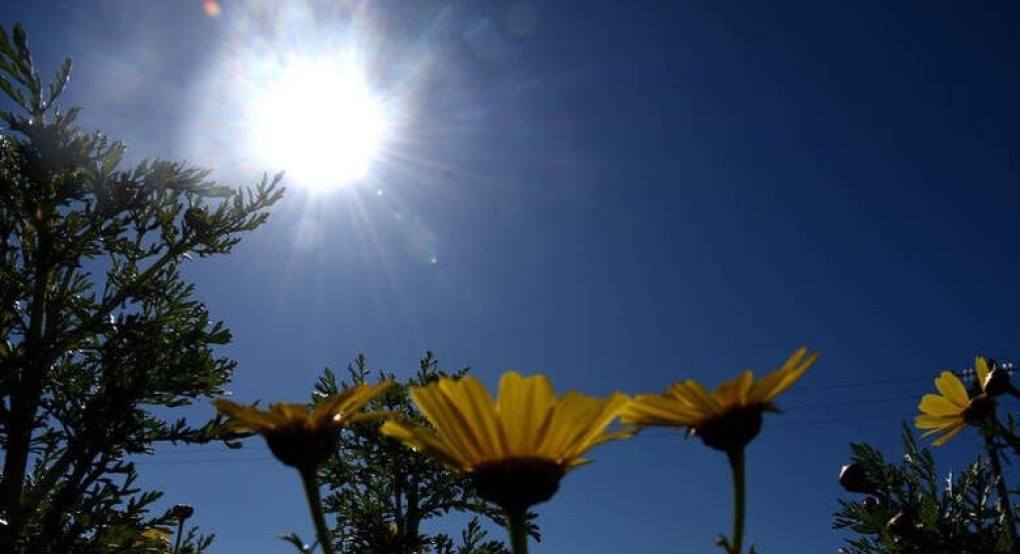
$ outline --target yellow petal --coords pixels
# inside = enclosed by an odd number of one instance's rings
[[[543,428],[547,425],[551,410],[555,402],[555,394],[550,380],[544,375],[537,375],[525,378],[513,371],[505,373],[501,379],[497,404],[498,414],[503,426],[507,442],[507,453],[511,456],[524,456],[534,451],[537,447],[536,438],[544,434]]]
[[[939,391],[948,401],[960,408],[966,408],[969,404],[969,398],[966,390],[962,383],[956,375],[949,371],[944,371],[935,381],[936,386]]]
[[[748,403],[764,403],[771,400],[784,391],[801,378],[808,368],[812,366],[819,356],[819,352],[808,353],[807,349],[802,347],[793,353],[786,361],[780,369],[775,370],[753,385],[748,399]]]
[[[717,400],[707,392],[701,384],[692,380],[687,380],[675,384],[671,391],[691,404],[702,413],[710,414],[718,412],[721,406]]]
[[[675,403],[683,408],[701,413],[705,413],[705,409],[702,404],[694,401],[690,398],[686,387],[683,382],[677,382],[670,385],[662,396],[670,401]]]
[[[944,397],[932,394],[926,394],[922,399],[919,405],[919,410],[924,413],[935,417],[958,416],[963,412],[963,408],[952,403]]]
[[[746,403],[748,395],[753,379],[753,374],[750,370],[746,370],[735,378],[724,382],[717,386],[713,394],[720,404],[724,406],[741,405]]]
[[[694,425],[703,418],[706,414],[693,410],[669,397],[662,395],[638,395],[621,416],[621,422],[625,424],[632,424],[650,426],[660,426],[677,427]]]
[[[250,406],[241,405],[225,399],[217,399],[213,401],[219,412],[231,418],[230,427],[239,431],[247,431],[262,432],[276,428],[280,422],[274,416]]]
[[[940,446],[946,442],[962,430],[965,425],[961,422],[949,428],[946,433],[934,441],[933,444],[936,446]]]
[[[494,402],[488,391],[480,381],[469,376],[459,380],[456,387],[450,387],[449,392],[455,393],[468,425],[468,429],[473,433],[475,441],[483,454],[484,459],[496,459],[504,457],[506,450],[502,427],[497,418]]]
[[[567,460],[580,457],[584,453],[596,445],[608,440],[605,430],[631,402],[630,398],[624,394],[616,393],[605,399],[585,397],[591,401],[586,403],[590,406],[586,411],[588,416],[579,420],[579,424],[573,440],[568,446],[563,454],[563,459]],[[626,430],[616,438],[622,438],[631,434],[630,430]]]
[[[573,392],[569,392],[558,400],[552,411],[546,432],[540,440],[537,454],[552,459],[557,462],[563,462],[580,455],[584,450],[584,443],[589,432],[597,433],[602,431],[616,413],[609,415],[607,420],[599,427],[600,420],[604,417],[603,411],[608,401]]]
[[[408,444],[413,448],[439,458],[441,462],[457,470],[466,470],[470,465],[457,450],[452,448],[433,432],[418,425],[405,423],[388,419],[380,429],[381,433]]]
[[[308,409],[304,404],[286,403],[274,403],[269,406],[269,413],[276,417],[282,422],[288,422],[290,423],[304,421],[310,423],[311,419]]]
[[[975,359],[975,370],[977,378],[977,381],[980,385],[983,391],[989,372],[989,368],[986,359],[978,355]]]
[[[915,426],[920,429],[940,429],[952,424],[954,420],[959,419],[959,416],[953,417],[938,417],[927,414],[922,414],[915,417]]]
[[[318,424],[329,422],[337,424],[342,424],[348,421],[369,402],[392,385],[392,381],[383,381],[376,385],[362,383],[344,390],[316,406],[314,417]]]
[[[452,404],[436,385],[411,388],[411,395],[417,406],[435,427],[441,437],[455,450],[466,459],[477,460],[482,459],[480,450],[475,443],[473,438],[465,429],[466,424],[457,406]]]

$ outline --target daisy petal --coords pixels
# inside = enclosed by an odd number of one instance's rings
[[[957,406],[965,408],[969,403],[969,398],[966,390],[962,383],[956,375],[949,371],[944,371],[935,381],[936,386],[939,391],[948,401]]]

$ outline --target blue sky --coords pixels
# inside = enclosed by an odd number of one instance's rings
[[[466,366],[492,386],[504,369],[549,373],[559,390],[645,392],[688,377],[712,386],[746,368],[770,371],[801,345],[822,351],[822,359],[779,403],[785,413],[770,418],[749,451],[749,537],[765,552],[834,552],[842,538],[828,529],[840,492],[835,477],[853,441],[871,443],[896,456],[899,428],[941,369],[969,367],[975,353],[1013,360],[1018,332],[1018,145],[1020,82],[1016,77],[1018,7],[1008,2],[549,2],[463,1],[287,2],[298,15],[265,9],[268,3],[223,0],[219,17],[208,17],[199,0],[48,0],[0,7],[0,23],[23,22],[41,66],[52,70],[63,55],[76,63],[66,104],[84,105],[83,124],[127,141],[132,155],[183,159],[212,168],[223,184],[250,183],[274,168],[242,146],[252,132],[247,103],[265,83],[246,73],[250,56],[283,47],[308,55],[321,43],[357,44],[370,83],[393,118],[387,142],[365,177],[347,186],[319,191],[294,180],[266,226],[246,237],[233,255],[188,266],[202,300],[234,331],[235,341],[222,351],[240,363],[232,389],[237,400],[304,400],[324,365],[339,369],[361,351],[373,367],[407,375],[427,348],[448,368]],[[544,539],[534,553],[585,553],[711,551],[716,533],[729,530],[730,484],[724,456],[676,433],[655,431],[593,452],[596,463],[567,476],[557,498],[540,508]],[[311,537],[296,475],[272,460],[261,442],[235,453],[215,446],[175,449],[138,464],[146,484],[166,489],[168,503],[194,503],[197,523],[218,535],[213,552],[287,552],[274,535],[294,530]],[[969,458],[977,441],[966,435],[937,450],[947,469]]]

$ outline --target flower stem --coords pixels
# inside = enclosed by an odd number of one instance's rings
[[[506,508],[505,513],[507,518],[508,528],[511,544],[511,550],[513,554],[527,554],[528,550],[528,528],[526,518],[526,508],[514,509]]]
[[[998,449],[995,445],[993,435],[989,434],[984,434],[985,444],[991,466],[996,479],[995,484],[999,497],[999,504],[1004,516],[1005,521],[1013,548],[1020,546],[1013,509],[1005,481]]]
[[[746,502],[745,469],[745,463],[744,448],[727,451],[733,480],[734,494],[733,528],[731,540],[729,544],[729,554],[740,554],[742,550]]]
[[[301,468],[300,472],[310,512],[315,526],[317,538],[322,550],[323,554],[335,554],[330,534],[323,516],[318,482],[315,467],[309,469]]]
[[[173,554],[179,554],[182,538],[184,526],[184,518],[178,517],[178,526],[176,539]]]

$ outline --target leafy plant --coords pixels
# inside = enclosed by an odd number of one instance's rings
[[[852,463],[845,467],[841,481],[848,491],[866,495],[860,500],[839,500],[840,509],[835,515],[833,528],[850,530],[855,536],[846,539],[847,545],[842,551],[849,554],[890,553],[1008,553],[1016,551],[1010,541],[1005,515],[1001,504],[996,501],[996,477],[986,459],[979,457],[961,472],[943,479],[937,474],[934,459],[927,448],[919,448],[909,427],[904,424],[902,434],[903,454],[898,464],[888,463],[880,452],[867,444],[852,444]]]
[[[214,435],[215,421],[196,426],[183,419],[166,419],[170,409],[222,392],[234,369],[234,361],[215,355],[214,348],[230,341],[230,332],[193,296],[194,287],[181,277],[181,267],[191,259],[228,253],[244,234],[265,222],[268,208],[280,198],[279,175],[252,188],[230,189],[207,181],[208,172],[176,162],[147,160],[123,169],[124,145],[99,133],[86,133],[74,125],[79,109],[59,110],[55,104],[68,81],[72,62],[64,60],[51,84],[44,86],[31,57],[25,30],[16,25],[10,35],[0,28],[0,89],[14,105],[0,114],[0,256],[0,436],[4,455],[0,499],[0,552],[58,553],[123,551],[145,543],[145,530],[175,526],[172,511],[151,517],[150,508],[163,492],[141,490],[131,456],[151,453],[158,442],[202,442]],[[183,550],[201,550],[210,540],[193,534]]]

